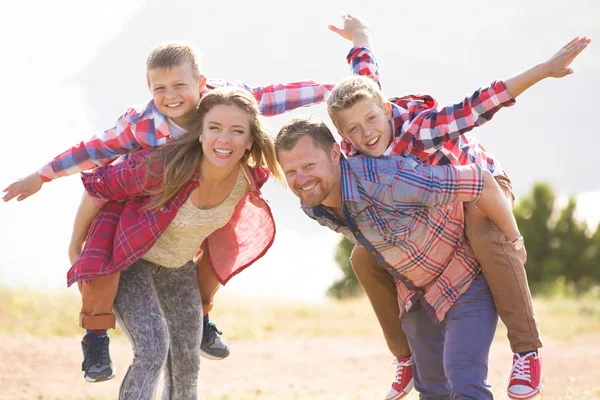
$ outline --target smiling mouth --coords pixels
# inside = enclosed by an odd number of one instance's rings
[[[168,104],[165,106],[168,108],[176,108],[184,104],[182,103],[184,102],[180,102],[176,103]]]
[[[307,186],[300,188],[302,191],[308,191],[312,189],[316,186],[318,182],[314,182],[314,183],[308,186]]]
[[[378,143],[378,142],[380,138],[379,136],[376,137],[371,140],[372,141],[367,142],[368,147],[369,146],[372,146]]]
[[[214,149],[214,152],[218,154],[218,155],[227,156],[233,153],[234,152],[230,150]]]

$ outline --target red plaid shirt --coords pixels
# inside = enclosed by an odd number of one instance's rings
[[[438,108],[437,101],[430,96],[411,95],[389,99],[392,104],[392,118],[393,140],[384,155],[413,155],[431,165],[463,165],[475,163],[489,170],[494,176],[502,173],[499,162],[475,139],[469,138],[463,134],[490,120],[501,108],[514,105],[515,101],[508,92],[503,82],[497,80],[488,87],[479,89],[458,103]],[[366,75],[379,82],[378,65],[371,51],[365,48],[354,47],[348,55],[348,62],[362,75]],[[349,158],[359,153],[349,141],[342,140],[341,147]]]
[[[145,190],[156,188],[161,183],[159,178],[143,182],[147,170],[144,163],[149,151],[139,151],[130,155],[127,161],[121,164],[101,167],[90,173],[82,173],[83,184],[90,195],[109,201],[93,224],[82,252],[67,274],[68,286],[79,280],[109,275],[121,271],[134,263],[149,250],[175,217],[178,211],[198,185],[198,173],[194,175],[165,206],[155,211],[141,209],[152,199],[143,195]],[[251,190],[239,201],[229,222],[209,236],[204,243],[204,248],[219,280],[223,284],[264,255],[273,243],[275,232],[275,224],[269,207],[261,195],[260,188],[268,180],[269,172],[263,168],[256,169],[244,166],[245,171],[250,180]]]

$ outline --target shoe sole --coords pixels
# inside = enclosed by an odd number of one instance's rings
[[[542,400],[542,396],[541,392],[539,392],[530,397],[511,397],[511,396],[507,394],[506,399],[509,400]]]
[[[202,350],[200,350],[200,355],[205,358],[212,360],[222,360],[226,358],[231,354],[229,353],[228,352],[225,356],[221,357],[215,356],[206,352]]]
[[[106,381],[113,379],[116,375],[114,373],[110,376],[106,377],[102,377],[96,378],[96,379],[85,376],[84,378],[87,382],[92,383],[98,383]]]

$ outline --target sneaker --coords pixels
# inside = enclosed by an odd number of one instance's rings
[[[84,379],[89,383],[100,382],[112,379],[115,375],[109,351],[109,346],[110,340],[108,336],[99,337],[93,332],[89,332],[84,337],[81,343],[84,359],[81,370],[85,372]]]
[[[412,358],[411,356],[403,358],[395,358],[391,363],[396,365],[396,371],[394,381],[390,390],[386,395],[385,400],[396,400],[404,398],[414,387],[413,375]]]
[[[214,360],[221,360],[227,357],[231,353],[226,343],[221,338],[222,333],[213,322],[208,320],[205,315],[205,321],[203,329],[203,335],[201,345],[200,353],[203,357]]]
[[[508,398],[512,400],[528,400],[536,398],[541,392],[541,379],[542,359],[537,350],[530,352],[523,356],[514,353],[513,364],[507,392]]]

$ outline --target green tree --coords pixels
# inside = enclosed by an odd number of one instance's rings
[[[339,299],[358,295],[358,294],[362,293],[362,289],[352,268],[349,258],[351,254],[354,244],[349,241],[343,236],[342,236],[336,248],[334,258],[342,272],[343,276],[331,286],[327,291],[327,295]]]
[[[553,211],[555,200],[555,196],[549,184],[545,183],[536,183],[533,188],[532,193],[522,198],[514,208],[515,217],[521,233],[525,239],[527,254],[527,275],[530,282],[538,282],[555,277],[560,273],[561,267],[559,261],[553,258],[552,247],[555,243],[550,221]]]

